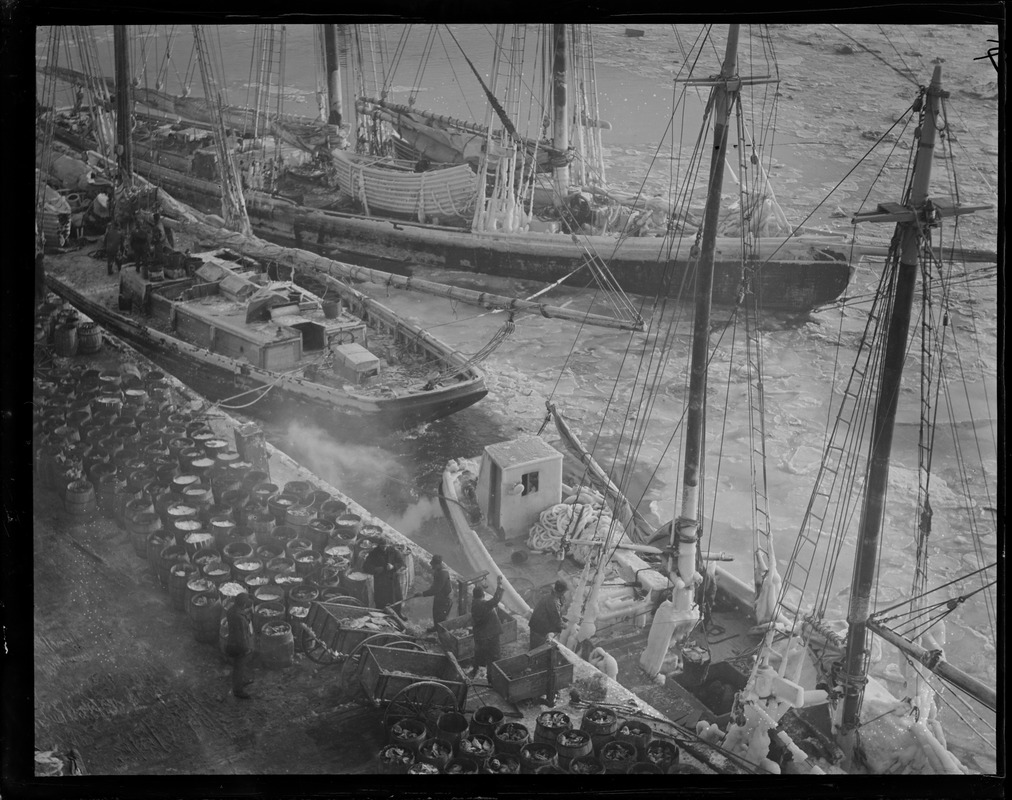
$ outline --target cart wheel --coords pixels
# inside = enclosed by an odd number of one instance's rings
[[[420,681],[403,688],[389,704],[384,717],[384,724],[388,729],[397,722],[407,718],[419,719],[434,726],[441,712],[458,711],[457,701],[452,692],[444,684],[433,681]]]
[[[378,646],[401,647],[405,649],[412,649],[425,650],[422,646],[400,633],[378,633],[365,639],[353,648],[342,664],[341,679],[341,685],[344,696],[349,700],[357,700],[365,697],[360,681],[361,670],[364,663],[365,645]]]
[[[314,662],[326,666],[332,666],[341,663],[340,657],[327,647],[325,643],[317,637],[311,629],[303,623],[301,631],[303,652]]]

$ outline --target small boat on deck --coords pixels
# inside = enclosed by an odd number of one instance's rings
[[[208,388],[210,395],[236,409],[281,400],[319,409],[328,416],[392,427],[408,427],[434,420],[472,405],[487,394],[482,373],[461,354],[401,319],[386,307],[346,285],[330,280],[323,298],[276,273],[261,262],[221,247],[171,259],[169,269],[136,269],[126,264],[118,276],[110,276],[85,252],[67,252],[47,258],[47,280],[52,290],[95,320],[157,359],[177,374]]]

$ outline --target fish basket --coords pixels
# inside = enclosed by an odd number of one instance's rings
[[[454,699],[457,711],[465,707],[468,688],[467,679],[456,662],[449,655],[365,645],[365,658],[361,672],[361,685],[366,694],[373,703],[378,705],[391,700],[404,689],[413,684],[424,681],[441,683],[449,690]]]
[[[447,651],[451,652],[461,661],[472,658],[475,652],[475,642],[472,629],[472,619],[470,613],[435,624],[437,635],[440,642]],[[498,607],[495,612],[499,615],[501,629],[499,640],[501,645],[517,642],[518,635],[516,618]]]
[[[574,667],[554,646],[536,653],[519,655],[494,662],[488,671],[491,688],[508,701],[515,702],[544,696],[548,692],[550,682],[554,682],[554,690],[558,690],[571,684],[574,676]]]

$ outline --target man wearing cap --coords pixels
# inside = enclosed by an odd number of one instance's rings
[[[363,563],[362,571],[374,576],[374,606],[381,609],[389,605],[395,604],[403,599],[400,574],[405,567],[404,561],[399,552],[384,539],[380,539],[368,555]]]
[[[503,576],[499,575],[497,579],[497,589],[490,599],[484,599],[484,590],[479,586],[474,587],[471,613],[472,619],[472,628],[475,641],[475,653],[470,677],[475,678],[480,667],[489,665],[500,657],[500,645],[499,640],[501,625],[497,611],[497,607],[502,598],[504,589]]]
[[[556,580],[551,593],[539,602],[535,608],[529,621],[530,637],[530,645],[529,649],[533,650],[546,642],[549,634],[557,635],[562,632],[564,622],[562,612],[565,595],[569,588],[564,580]]]
[[[452,587],[449,572],[444,564],[442,556],[434,553],[430,562],[433,573],[433,578],[431,586],[423,592],[415,596],[433,597],[433,604],[432,617],[434,626],[447,619],[452,608]]]
[[[225,651],[232,663],[232,693],[236,698],[247,699],[251,697],[244,689],[253,680],[246,677],[246,667],[253,648],[253,630],[250,612],[252,602],[248,593],[244,592],[237,595],[227,615],[228,636]]]

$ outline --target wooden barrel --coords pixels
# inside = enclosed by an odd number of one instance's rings
[[[379,750],[378,759],[378,768],[379,774],[405,774],[410,766],[415,763],[415,752],[401,745],[393,744],[388,744]]]
[[[639,720],[631,719],[621,721],[615,733],[615,741],[627,741],[636,748],[638,761],[644,759],[647,744],[651,741],[653,732],[649,724]]]
[[[389,744],[406,748],[417,755],[420,746],[428,737],[428,729],[425,723],[418,719],[407,718],[398,720],[391,725],[389,732]]]
[[[259,573],[261,574],[251,575],[243,581],[248,593],[252,596],[255,594],[256,590],[264,586],[270,585],[270,579],[265,573]]]
[[[64,357],[71,357],[76,355],[78,350],[77,333],[77,324],[63,323],[65,324],[58,325],[55,331],[54,344],[57,355]]]
[[[335,528],[335,536],[344,543],[352,543],[356,541],[360,533],[362,525],[362,520],[360,516],[346,511],[334,520]]]
[[[312,545],[309,540],[296,537],[288,541],[285,548],[286,556],[294,561],[297,554],[307,551],[312,551]]]
[[[148,536],[161,530],[161,519],[152,511],[140,511],[127,521],[127,527],[136,555],[141,558],[147,559],[148,555],[147,546]]]
[[[593,743],[589,732],[578,730],[565,730],[558,734],[556,744],[559,760],[559,767],[568,768],[572,759],[590,755],[593,753]]]
[[[84,480],[76,480],[68,484],[64,501],[65,509],[72,517],[87,517],[93,514],[97,509],[94,487],[90,481]]]
[[[236,527],[236,523],[231,519],[225,516],[219,515],[212,517],[209,521],[209,528],[214,537],[215,545],[220,549],[224,547],[232,537],[232,533]]]
[[[218,586],[228,581],[232,578],[231,568],[222,561],[212,561],[204,565],[201,570],[202,576]]]
[[[268,501],[268,508],[270,512],[274,517],[277,525],[281,525],[285,524],[286,517],[289,509],[298,505],[300,500],[298,496],[281,493],[273,496]]]
[[[275,541],[270,540],[256,547],[255,551],[255,556],[263,561],[266,569],[266,564],[275,558],[284,556],[284,547]]]
[[[185,595],[186,614],[192,618],[193,612],[192,600],[197,596],[204,595],[214,598],[218,598],[217,588],[212,582],[202,577],[195,577],[189,579],[186,584]]]
[[[198,576],[199,572],[197,566],[184,561],[178,561],[170,567],[168,590],[171,604],[179,611],[185,611],[186,587],[188,581]]]
[[[307,534],[308,527],[310,522],[313,518],[313,514],[312,510],[304,505],[297,505],[288,509],[285,516],[285,524],[296,530],[299,538],[304,538],[312,542],[310,538]]]
[[[254,603],[254,607],[263,603],[276,603],[284,605],[286,596],[284,588],[271,584],[266,584],[258,589],[253,593]]]
[[[443,774],[476,774],[479,768],[478,764],[474,759],[461,756],[449,758],[443,768]]]
[[[458,712],[445,712],[439,715],[436,724],[436,737],[448,743],[454,753],[461,739],[468,732],[468,720],[464,715]]]
[[[262,574],[264,570],[264,562],[260,559],[255,557],[251,554],[248,558],[234,558],[231,568],[233,579],[245,585],[250,577]]]
[[[202,523],[195,519],[176,522],[176,533],[177,537],[182,534],[182,543],[191,560],[201,551],[215,550],[213,535],[206,531],[202,530]]]
[[[177,545],[173,544],[168,544],[159,554],[156,572],[160,586],[167,591],[169,572],[171,565],[182,559],[186,558],[185,550]]]
[[[540,768],[548,766],[557,766],[558,758],[556,749],[553,745],[543,742],[529,742],[522,747],[519,754],[520,765],[522,774],[536,774]]]
[[[655,739],[646,744],[644,762],[653,764],[665,772],[671,767],[679,763],[680,749],[675,743],[661,739]]]
[[[280,556],[272,559],[266,563],[265,568],[266,572],[273,578],[279,575],[286,574],[295,574],[295,565],[293,560],[284,556]]]
[[[469,727],[470,734],[481,734],[487,736],[494,742],[494,732],[503,722],[504,718],[504,714],[502,710],[494,706],[482,706],[474,711]]]
[[[331,522],[336,522],[336,519],[347,512],[347,504],[339,500],[331,499],[321,504],[317,514],[318,518]]]
[[[267,481],[265,481],[254,485],[251,491],[251,500],[260,508],[267,509],[274,517],[274,512],[270,509],[269,504],[270,499],[280,493],[280,488],[276,485]]]
[[[178,498],[182,498],[186,489],[193,487],[200,484],[200,480],[199,476],[184,471],[172,478],[170,489],[175,492]]]
[[[629,766],[637,761],[637,750],[635,745],[629,742],[615,739],[602,745],[599,758],[607,774],[625,774],[628,770]]]
[[[168,501],[165,505],[163,519],[167,522],[166,529],[172,531],[177,540],[177,544],[183,544],[187,535],[196,531],[202,530],[206,531],[202,522],[199,518],[198,508],[188,503]]]
[[[441,769],[445,766],[446,762],[452,757],[452,748],[447,742],[435,737],[430,737],[420,745],[418,754],[420,759],[423,759],[435,764]]]
[[[496,752],[500,754],[518,756],[524,745],[528,743],[530,735],[527,727],[517,722],[506,722],[497,727],[493,736]]]
[[[210,594],[198,594],[191,599],[190,617],[194,638],[197,642],[212,644],[217,644],[219,637],[219,630],[222,613],[222,605],[220,599]]]
[[[330,538],[334,531],[334,523],[326,520],[317,518],[311,520],[304,530],[304,536],[311,541],[314,549],[322,553],[328,545]]]
[[[373,581],[373,576],[359,571],[350,571],[343,574],[340,581],[341,589],[350,596],[354,597],[366,607],[373,607],[374,596]]]
[[[536,720],[536,725],[532,741],[550,744],[555,748],[559,734],[572,728],[571,720],[568,715],[557,709],[550,709],[539,714]]]
[[[77,333],[77,348],[79,353],[96,353],[102,349],[102,332],[98,330],[98,325],[95,323],[82,323]]]
[[[308,494],[314,491],[314,487],[308,481],[295,480],[286,483],[283,488],[282,493],[288,495],[294,495],[301,501]]]
[[[519,774],[520,770],[520,765],[518,756],[503,755],[496,753],[487,759],[484,767],[482,771],[485,774]]]
[[[258,641],[257,648],[259,651],[260,643],[259,645],[260,634],[265,625],[280,623],[285,621],[286,613],[284,603],[272,602],[270,603],[261,603],[255,606],[253,614],[253,622]]]
[[[253,536],[255,542],[258,546],[265,545],[273,541],[272,534],[275,524],[273,516],[264,510],[260,509],[252,509],[247,506],[246,513],[246,524]]]
[[[458,744],[458,755],[474,760],[480,769],[494,752],[494,742],[491,736],[469,730],[466,735],[461,738]]]
[[[250,499],[250,495],[248,491],[243,489],[240,482],[238,487],[223,492],[222,497],[222,503],[229,506],[232,510],[233,514],[233,519],[241,526],[245,526],[249,527],[248,521],[247,508]]]
[[[294,641],[291,626],[282,619],[268,622],[260,629],[260,662],[269,669],[281,669],[292,665],[294,654]]]
[[[248,560],[253,558],[253,547],[247,543],[242,541],[232,541],[225,544],[222,550],[223,559],[230,567],[234,566],[235,560]]]
[[[210,484],[215,503],[232,505],[225,502],[225,495],[234,491],[242,491],[242,485],[241,478],[226,471],[213,473],[210,477]]]
[[[306,577],[314,575],[319,571],[322,563],[322,554],[311,549],[305,549],[303,550],[294,552],[293,557],[296,567],[296,574]]]
[[[618,727],[619,721],[616,712],[610,709],[596,706],[585,710],[581,722],[580,729],[591,734],[595,755],[599,755],[601,746],[605,743],[612,740]]]
[[[569,770],[570,774],[585,775],[603,774],[605,770],[604,766],[598,758],[592,755],[588,755],[571,759]]]

